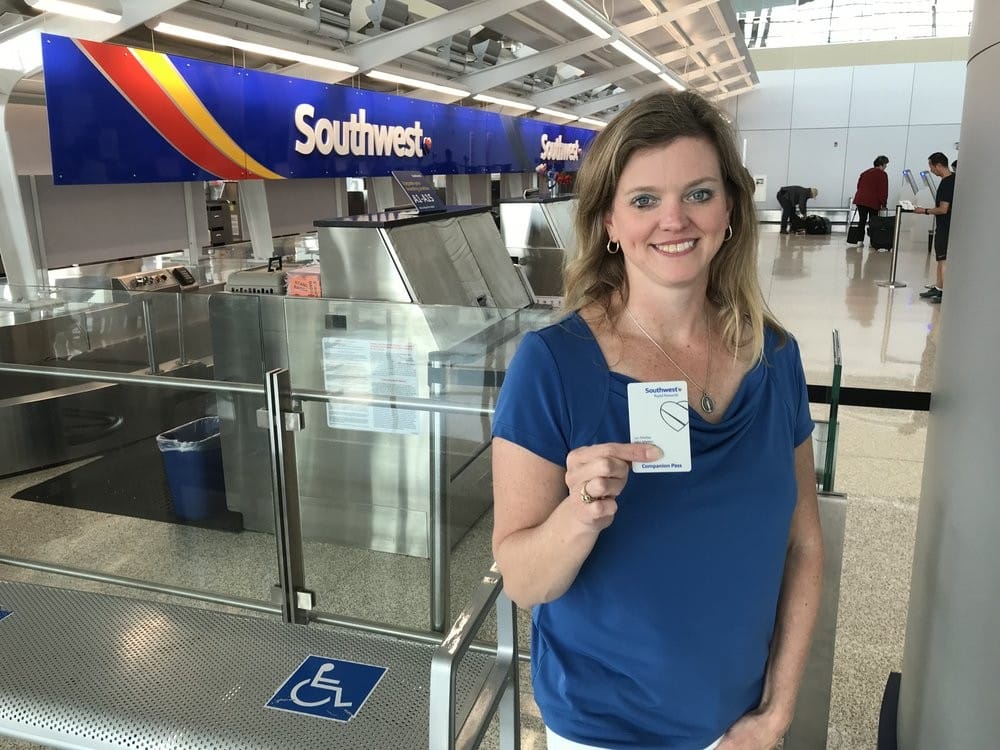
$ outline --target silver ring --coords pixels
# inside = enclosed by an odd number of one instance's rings
[[[580,490],[580,495],[581,499],[584,504],[588,504],[592,503],[594,499],[588,492],[586,488],[589,480],[585,481]]]

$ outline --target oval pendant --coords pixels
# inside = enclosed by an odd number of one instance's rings
[[[700,402],[703,413],[710,414],[714,412],[715,405],[713,400],[707,393],[703,393]]]

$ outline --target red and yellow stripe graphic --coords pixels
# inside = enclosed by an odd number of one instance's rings
[[[204,170],[222,179],[285,179],[256,161],[237,144],[212,115],[166,55],[158,53],[76,39],[76,44],[102,74],[153,128],[181,154]]]

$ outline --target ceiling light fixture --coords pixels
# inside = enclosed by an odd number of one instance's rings
[[[199,41],[204,43],[231,47],[253,53],[325,68],[340,72],[353,73],[357,72],[359,67],[327,58],[315,56],[202,31],[161,21],[152,27],[153,31],[194,41]]]
[[[107,0],[25,0],[27,5],[37,10],[64,15],[85,20],[109,23],[119,23],[122,18],[120,4]]]
[[[678,91],[682,91],[686,90],[686,86],[670,74],[665,72],[658,73],[658,77],[670,85]]]
[[[612,47],[653,73],[659,75],[662,71],[662,67],[651,59],[649,57],[621,39],[612,42]]]
[[[535,110],[534,106],[529,104],[500,98],[484,94],[476,94],[473,98],[478,101],[495,104],[500,106],[516,108],[528,112]]]
[[[576,22],[590,33],[601,39],[607,39],[611,38],[611,33],[599,23],[593,20],[575,7],[565,0],[545,0],[550,6],[558,10],[569,18]]]
[[[469,96],[470,92],[468,91],[444,85],[394,74],[377,70],[371,70],[366,75],[374,79],[403,85],[415,88],[433,91],[444,94],[456,96],[462,98]]]
[[[542,107],[537,108],[537,113],[553,117],[566,119],[568,121],[574,121],[580,119],[578,115],[577,115]]]
[[[598,127],[606,127],[607,122],[600,120],[592,118],[586,117],[580,117],[578,121],[579,123],[592,125]]]

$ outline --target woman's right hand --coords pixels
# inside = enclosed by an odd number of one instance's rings
[[[571,501],[575,500],[573,511],[575,518],[600,531],[610,525],[617,511],[617,498],[625,487],[632,461],[653,461],[663,456],[662,451],[654,445],[642,443],[606,443],[576,448],[567,455],[565,481]],[[588,496],[592,500],[586,503]]]

